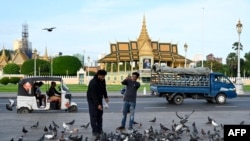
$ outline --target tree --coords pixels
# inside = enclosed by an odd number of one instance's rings
[[[223,66],[222,64],[215,60],[209,60],[204,62],[204,67],[210,68],[213,72],[219,72],[224,73]]]
[[[56,75],[76,75],[78,70],[82,67],[82,65],[80,61],[77,57],[71,56],[58,56],[60,57],[53,58],[53,74]]]
[[[236,77],[237,73],[237,56],[235,52],[231,52],[227,57],[226,60],[226,64],[229,66],[230,70],[228,76],[232,77]]]
[[[244,59],[245,57],[244,70],[245,76],[249,77],[250,75],[250,52],[246,53],[245,52]]]
[[[13,63],[11,63],[7,64],[3,69],[3,72],[6,74],[20,74],[20,68],[17,64]]]
[[[43,75],[49,75],[50,67],[50,63],[47,61],[39,59],[36,59],[36,72],[38,72],[38,74]],[[21,69],[21,73],[23,74],[30,75],[34,75],[34,61],[35,61],[34,59],[30,59],[30,60],[25,61],[22,66]]]
[[[239,42],[234,42],[232,48],[232,49],[237,50],[238,50],[238,48]],[[243,50],[243,46],[240,42],[240,50]]]

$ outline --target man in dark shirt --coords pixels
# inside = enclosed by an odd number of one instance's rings
[[[126,85],[126,90],[124,95],[123,104],[123,117],[121,122],[121,126],[116,129],[119,130],[123,130],[125,129],[127,114],[129,110],[130,112],[129,128],[127,129],[132,130],[133,128],[134,118],[136,103],[137,91],[140,86],[140,83],[136,81],[139,77],[140,76],[138,72],[133,72],[131,78],[127,78],[121,82],[124,85]]]
[[[57,91],[55,87],[56,87],[56,82],[52,81],[51,84],[50,88],[48,92],[49,100],[52,101],[58,101],[60,105],[61,101],[61,93]]]
[[[94,77],[89,83],[87,93],[87,99],[89,108],[90,120],[92,131],[93,136],[95,136],[102,133],[103,131],[102,126],[103,118],[102,120],[103,112],[103,96],[105,99],[106,103],[110,102],[107,94],[106,87],[105,77],[107,74],[108,73],[104,70],[98,70],[98,71]]]

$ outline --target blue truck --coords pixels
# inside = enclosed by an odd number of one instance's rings
[[[155,64],[152,68],[151,75],[150,88],[152,95],[156,95],[160,97],[165,97],[168,102],[178,105],[182,104],[185,98],[200,99],[205,99],[207,102],[212,103],[223,104],[227,102],[225,100],[235,98],[237,97],[236,89],[233,83],[229,80],[227,76],[226,76],[221,73],[212,72],[207,68],[173,68],[165,66],[159,66]]]

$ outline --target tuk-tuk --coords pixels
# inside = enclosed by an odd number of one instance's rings
[[[17,113],[29,113],[33,111],[34,110],[42,111],[51,110],[64,110],[70,112],[77,112],[77,105],[76,103],[71,101],[71,94],[69,91],[69,89],[63,81],[64,80],[60,77],[44,77],[40,76],[42,77],[32,77],[24,78],[20,80],[18,86],[17,101],[16,105],[17,111]],[[48,96],[48,92],[51,84],[51,82],[56,82],[58,89],[61,93],[60,98],[61,96],[61,103],[58,103],[58,101],[51,101]],[[41,85],[42,93],[44,97],[44,106],[40,106],[39,101],[35,95],[35,88],[34,84],[38,82],[43,82],[42,86]],[[43,87],[45,87],[46,88],[42,88]]]

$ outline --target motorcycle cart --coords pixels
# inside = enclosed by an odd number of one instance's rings
[[[39,111],[54,110],[64,110],[70,112],[77,112],[77,105],[76,103],[71,101],[71,94],[69,91],[69,89],[63,81],[64,80],[60,77],[27,77],[29,78],[24,78],[19,81],[18,86],[17,101],[16,103],[17,113],[29,113],[35,110]],[[50,87],[50,85],[52,81],[56,82],[58,89],[61,93],[61,104],[57,101],[53,101],[49,100],[48,95],[48,91]],[[44,104],[42,107],[39,103],[39,101],[35,95],[35,89],[34,84],[38,82],[43,82],[43,84],[40,89],[42,90],[42,93],[44,97]]]

